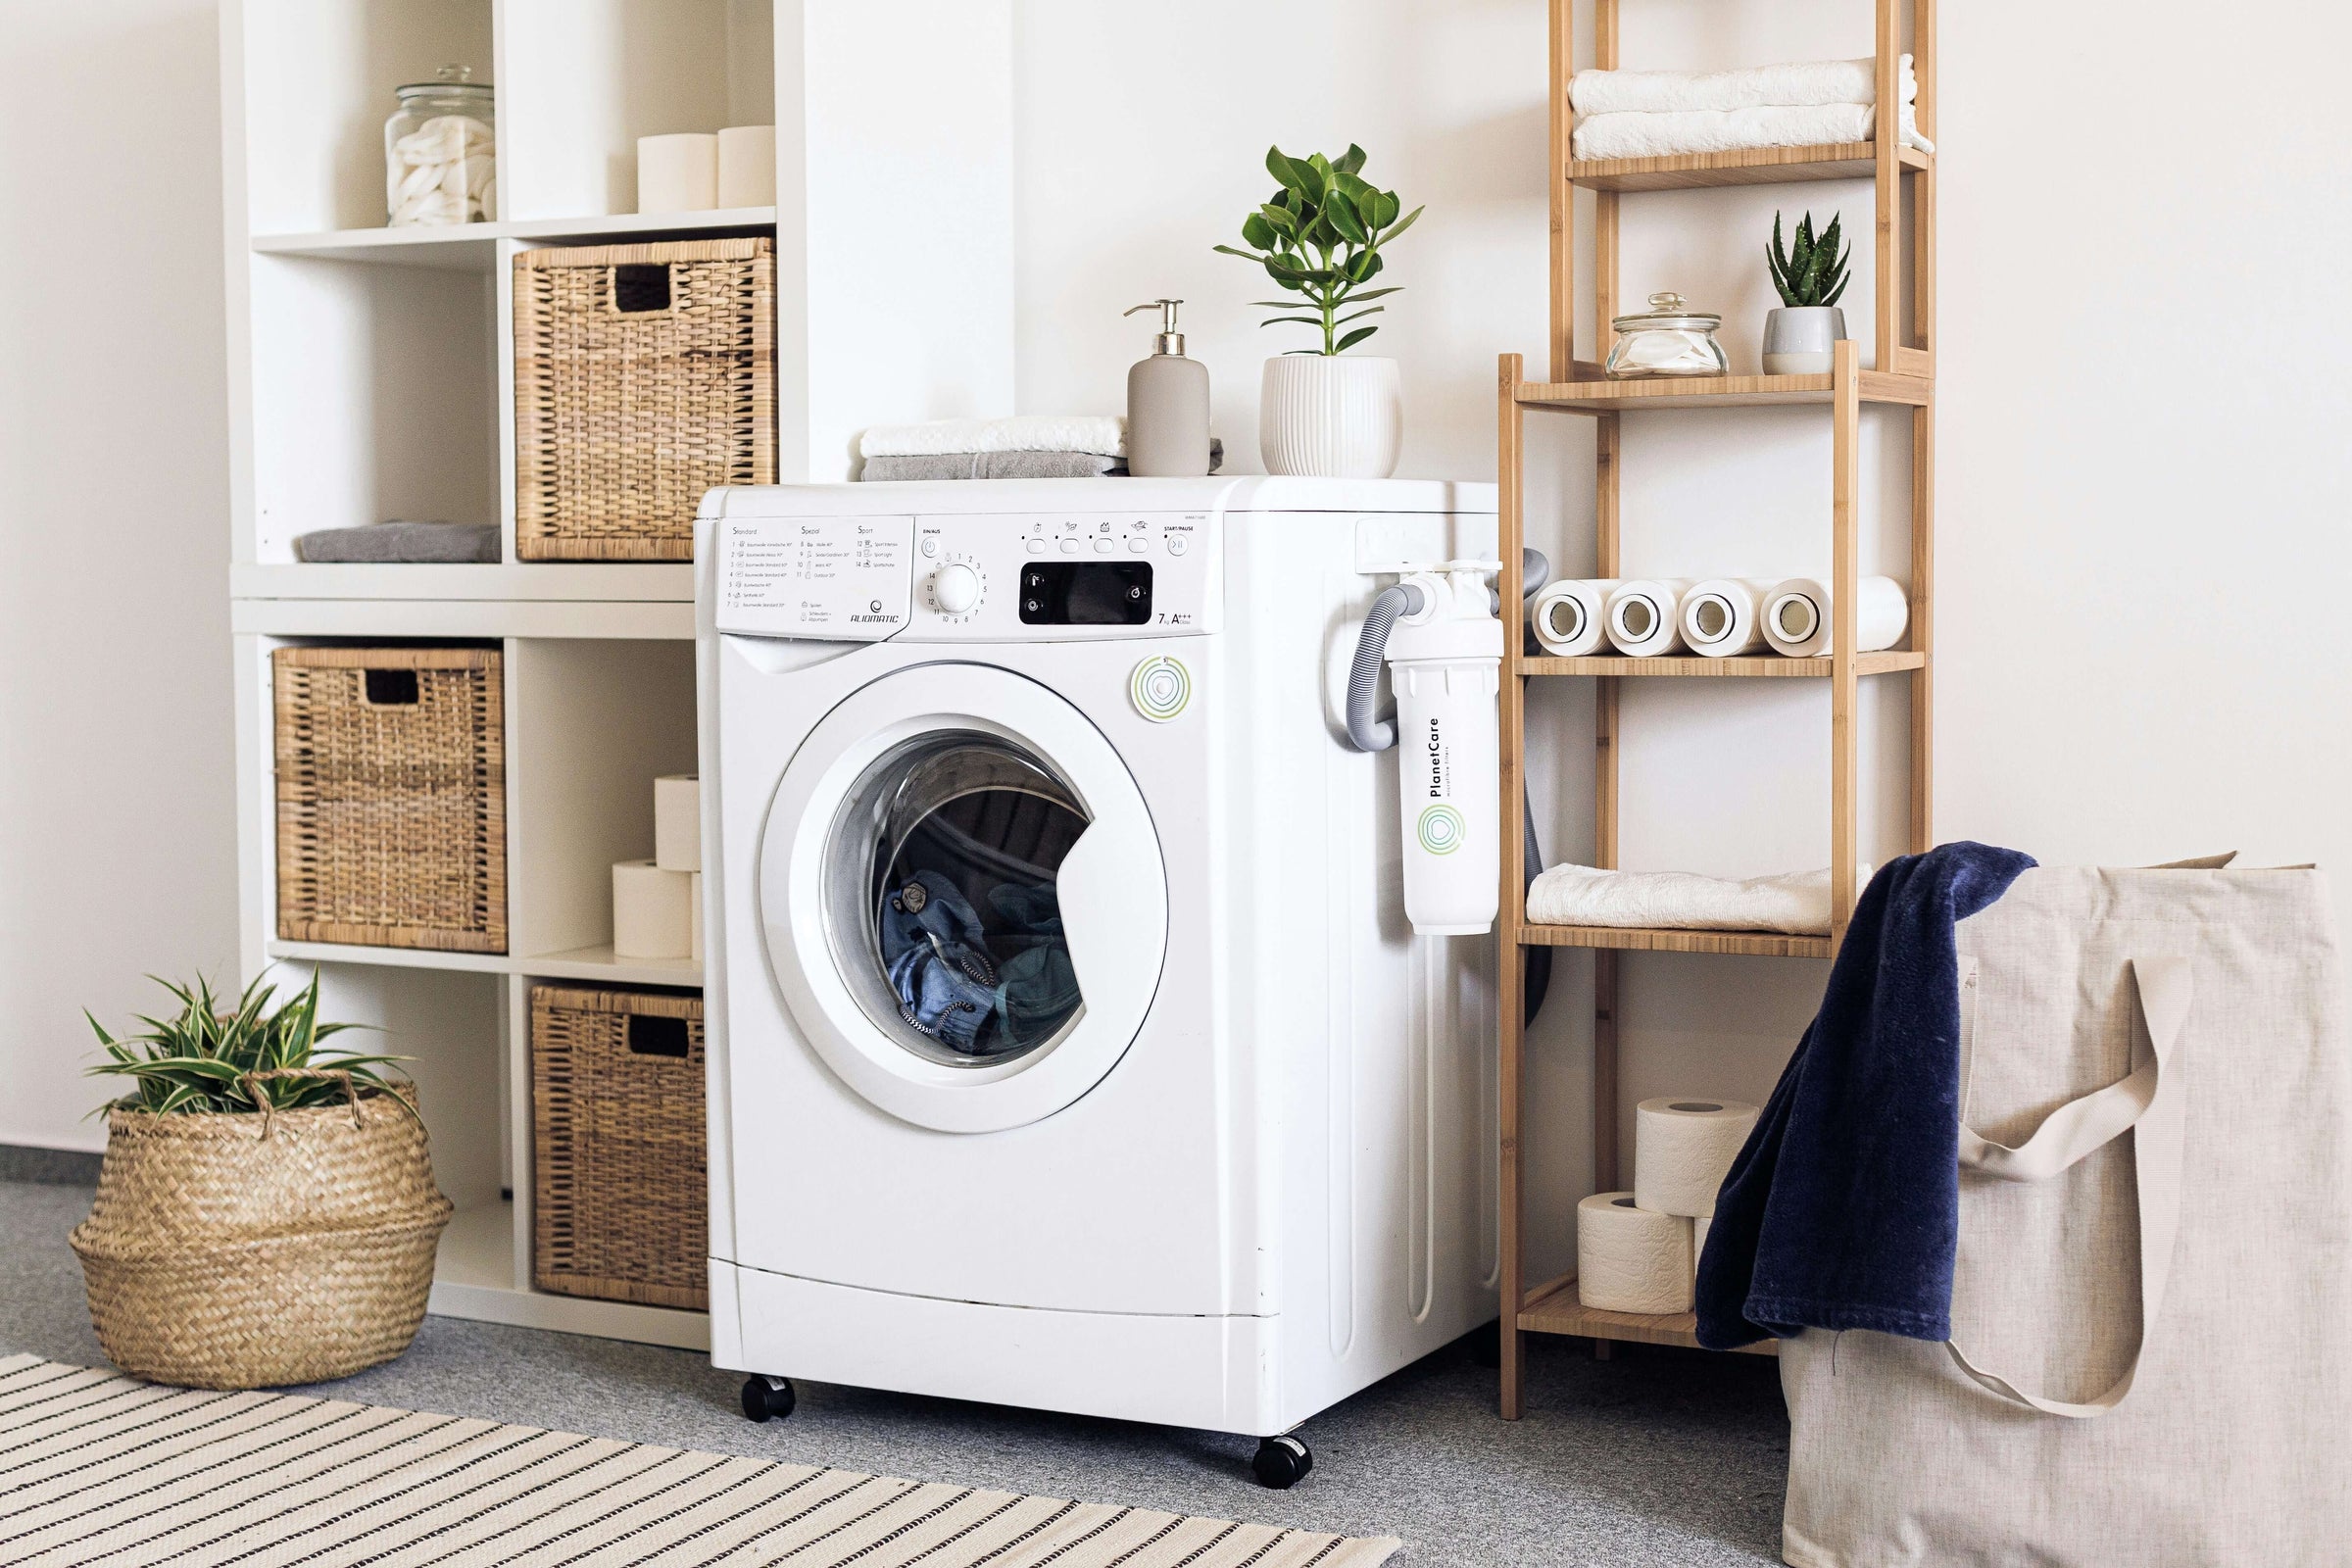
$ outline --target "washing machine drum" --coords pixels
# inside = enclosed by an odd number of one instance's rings
[[[934,664],[899,670],[858,690],[819,722],[783,771],[761,835],[760,891],[766,947],[778,987],[814,1047],[840,1079],[886,1113],[944,1132],[994,1132],[1040,1119],[1074,1103],[1112,1070],[1140,1030],[1158,987],[1168,934],[1165,870],[1156,836],[1134,779],[1102,734],[1068,702],[1028,678],[991,665]]]

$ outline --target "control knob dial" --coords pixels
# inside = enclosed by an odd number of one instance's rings
[[[933,575],[931,584],[934,603],[942,614],[958,615],[969,612],[977,605],[981,596],[981,579],[972,566],[960,562],[951,562],[940,566]]]

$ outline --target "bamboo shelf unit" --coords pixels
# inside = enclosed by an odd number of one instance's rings
[[[1588,947],[1593,954],[1592,1145],[1598,1191],[1622,1187],[1618,1128],[1619,954],[1627,951],[1829,958],[1842,940],[1858,889],[1858,686],[1864,676],[1906,675],[1911,681],[1908,848],[1925,852],[1932,838],[1933,470],[1935,158],[1898,143],[1897,83],[1907,19],[1918,85],[1917,124],[1935,136],[1935,0],[1875,0],[1877,119],[1872,142],[1618,161],[1574,160],[1567,89],[1575,68],[1576,0],[1550,0],[1550,327],[1546,380],[1528,380],[1520,355],[1502,354],[1498,366],[1499,558],[1516,562],[1525,537],[1525,424],[1530,411],[1564,411],[1592,417],[1595,433],[1596,575],[1620,576],[1622,418],[1633,413],[1788,405],[1824,405],[1832,417],[1833,653],[1826,658],[1546,658],[1523,654],[1519,637],[1506,639],[1501,701],[1501,809],[1506,822],[1521,810],[1528,681],[1570,676],[1595,680],[1594,863],[1618,864],[1620,681],[1627,678],[1815,678],[1830,685],[1832,929],[1827,938],[1761,933],[1530,925],[1517,856],[1501,866],[1499,997],[1520,997],[1526,948]],[[1875,368],[1863,369],[1856,341],[1838,341],[1831,374],[1608,381],[1599,369],[1618,309],[1620,204],[1623,193],[1866,177],[1874,182]],[[1696,1346],[1693,1314],[1648,1316],[1585,1308],[1572,1274],[1532,1285],[1526,1280],[1522,1009],[1499,1007],[1501,1415],[1514,1420],[1522,1410],[1524,1333],[1591,1337],[1599,1355],[1613,1341]],[[1903,648],[1855,655],[1864,406],[1908,410],[1911,427],[1909,627]],[[1575,350],[1577,189],[1593,191],[1597,358],[1580,361]],[[1594,67],[1618,69],[1618,0],[1593,0]]]

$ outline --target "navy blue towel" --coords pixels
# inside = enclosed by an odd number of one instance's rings
[[[1820,1005],[1721,1190],[1695,1287],[1699,1344],[1719,1350],[1811,1327],[1871,1330],[1929,1341],[1947,1340],[1958,1212],[1959,1003],[1953,925],[1996,901],[2034,859],[2018,852],[1962,841],[1887,863],[1861,894]]]

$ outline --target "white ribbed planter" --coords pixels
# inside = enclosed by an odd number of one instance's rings
[[[1261,391],[1260,431],[1261,460],[1270,474],[1384,479],[1394,473],[1399,459],[1403,420],[1398,364],[1389,357],[1301,355],[1284,355],[1265,361]]]

